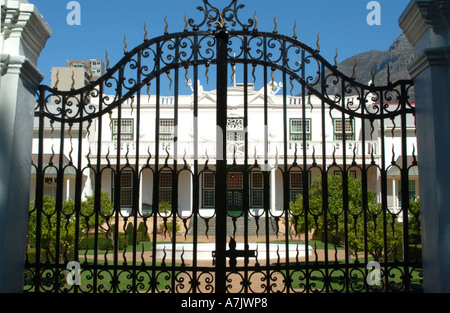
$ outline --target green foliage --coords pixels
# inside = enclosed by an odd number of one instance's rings
[[[160,229],[163,234],[168,235],[169,235],[170,238],[172,238],[173,232],[173,221],[167,222],[167,221],[161,224],[160,225]],[[180,227],[177,223],[176,225],[176,231],[177,233],[180,231]]]
[[[114,246],[113,245],[113,241],[108,237],[107,237],[105,233],[99,233],[98,236],[98,249],[101,250],[109,250],[109,251],[113,250]],[[83,236],[83,237],[80,241],[79,249],[82,250],[90,250],[95,249],[95,239],[94,234],[90,234],[89,236]],[[120,233],[118,234],[119,238],[119,250],[125,249],[126,245],[125,233]]]
[[[137,230],[138,241],[141,242],[149,241],[150,239],[148,232],[148,228],[145,224],[144,222],[140,222],[140,223]]]
[[[162,213],[169,214],[171,212],[172,208],[172,206],[170,202],[165,201],[161,201],[159,204],[159,212]]]
[[[125,231],[127,242],[128,245],[133,245],[135,234],[134,229],[134,225],[132,223],[128,223],[126,228]],[[137,241],[136,243],[138,243]]]
[[[402,225],[398,220],[398,216],[381,210],[381,206],[376,201],[376,193],[370,190],[367,191],[366,211],[363,207],[363,196],[361,179],[348,175],[348,208],[344,210],[342,175],[327,176],[328,194],[328,210],[324,212],[325,207],[322,195],[322,177],[320,176],[315,179],[309,191],[309,209],[306,213],[303,207],[303,196],[299,195],[296,201],[290,203],[290,209],[293,215],[291,222],[297,225],[297,233],[314,230],[316,239],[324,240],[326,234],[329,242],[336,245],[348,246],[350,253],[354,255],[367,249],[368,254],[378,260],[382,260],[386,254],[390,257],[398,257],[402,246]],[[387,251],[385,251],[385,241],[384,233],[386,233],[386,243]],[[386,215],[386,223],[383,222]],[[325,226],[325,215],[327,219]]]
[[[43,204],[42,213],[38,216],[33,200],[30,204],[30,209],[28,233],[28,240],[30,247],[36,247],[38,218],[40,219],[40,243],[47,261],[55,261],[56,259],[69,258],[73,255],[75,247],[75,236],[77,228],[81,240],[83,240],[83,235],[93,229],[92,217],[94,216],[94,208],[95,196],[89,196],[81,204],[81,217],[78,224],[76,222],[75,203],[70,199],[62,203],[62,207],[57,208],[55,199],[47,195],[43,196]],[[113,205],[110,200],[107,192],[102,191],[101,198],[99,220],[99,225],[102,225],[107,219],[105,216],[111,215],[113,211]],[[58,247],[59,254],[55,255]]]
[[[160,229],[160,232],[164,234],[165,236],[167,235],[171,238],[172,238],[173,232],[173,221],[168,222],[167,219],[169,219],[164,217],[164,221],[163,223],[159,225]],[[161,201],[159,204],[159,212],[162,213],[166,214],[170,214],[172,210],[172,204],[169,202],[165,201]],[[180,228],[180,227],[177,223],[176,226],[176,232],[179,232]]]

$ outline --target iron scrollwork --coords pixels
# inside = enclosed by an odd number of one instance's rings
[[[234,28],[238,23],[245,31],[251,27],[255,24],[255,19],[248,19],[247,24],[242,23],[239,17],[238,12],[246,6],[242,4],[238,5],[236,0],[232,0],[230,4],[221,10],[211,5],[208,0],[203,0],[204,6],[198,6],[197,9],[204,14],[203,20],[200,23],[196,24],[194,19],[190,18],[188,21],[189,24],[193,29],[195,31],[199,30],[205,24],[209,27],[213,26],[219,29],[227,28],[230,24]]]
[[[56,253],[62,257],[55,260],[50,247],[41,247],[38,260],[28,260],[26,273],[27,291],[176,293],[187,292],[216,292],[217,275],[225,275],[226,291],[249,292],[361,292],[375,290],[413,290],[408,282],[420,265],[420,259],[397,260],[397,255],[402,253],[401,246],[392,251],[394,259],[382,272],[383,281],[380,287],[370,287],[362,281],[369,275],[363,265],[369,255],[357,246],[355,264],[341,263],[338,256],[349,247],[336,240],[342,231],[341,220],[346,219],[347,235],[359,236],[361,220],[365,222],[365,238],[382,230],[394,233],[397,219],[410,217],[419,226],[420,210],[406,206],[399,211],[390,211],[384,201],[382,206],[349,206],[348,196],[342,199],[349,207],[334,209],[327,204],[328,190],[323,188],[323,206],[316,210],[309,203],[307,197],[302,198],[305,210],[293,211],[287,199],[279,212],[268,210],[268,201],[259,205],[258,210],[250,211],[249,185],[253,178],[260,177],[260,184],[254,191],[270,192],[269,174],[261,169],[270,164],[254,146],[254,161],[250,156],[252,149],[247,138],[243,145],[247,168],[237,165],[236,148],[231,161],[246,183],[245,192],[235,194],[247,207],[234,215],[227,211],[231,233],[236,234],[238,221],[244,219],[248,225],[253,222],[256,238],[267,240],[270,230],[276,238],[285,236],[273,252],[275,256],[256,250],[237,251],[234,238],[226,255],[231,259],[231,267],[221,274],[213,267],[186,261],[188,252],[184,248],[175,263],[176,253],[167,251],[169,246],[176,247],[181,236],[185,239],[195,229],[204,226],[196,235],[211,239],[218,213],[201,213],[198,202],[188,215],[182,215],[175,206],[165,213],[159,206],[134,203],[130,212],[122,212],[116,201],[112,212],[104,207],[99,196],[103,180],[113,176],[116,192],[114,200],[120,201],[121,173],[128,172],[133,186],[139,186],[146,179],[155,183],[155,198],[162,175],[178,183],[181,176],[186,174],[195,186],[200,186],[205,175],[215,180],[216,173],[210,157],[213,153],[207,150],[190,165],[184,152],[183,159],[177,159],[175,139],[162,150],[159,136],[154,142],[142,144],[137,133],[135,140],[121,145],[120,137],[103,153],[101,128],[95,143],[88,151],[80,144],[78,165],[75,159],[77,134],[93,137],[91,126],[100,121],[112,131],[115,126],[112,114],[128,106],[137,117],[140,113],[140,96],[153,101],[156,123],[160,120],[161,90],[156,89],[157,96],[151,95],[151,88],[157,88],[162,78],[167,79],[170,91],[177,95],[176,82],[185,82],[198,96],[202,91],[197,79],[201,67],[208,84],[210,69],[217,65],[219,52],[235,75],[238,66],[243,66],[246,79],[243,85],[262,84],[259,94],[264,100],[264,109],[268,111],[270,98],[278,92],[283,92],[284,109],[291,108],[304,123],[308,109],[312,109],[311,96],[317,96],[323,108],[323,119],[339,117],[352,123],[357,120],[367,124],[365,137],[375,137],[375,123],[392,121],[392,137],[399,130],[407,132],[398,120],[414,113],[414,106],[409,96],[414,84],[406,80],[391,82],[388,70],[387,85],[361,84],[355,77],[357,61],[351,75],[345,75],[338,70],[337,53],[332,66],[320,54],[319,35],[314,49],[299,41],[295,24],[293,37],[278,34],[276,24],[273,32],[258,32],[256,15],[244,24],[238,15],[245,6],[234,0],[221,10],[204,1],[197,9],[204,15],[198,23],[193,19],[186,20],[184,32],[169,34],[167,24],[163,35],[149,40],[146,27],[143,43],[130,51],[124,36],[124,57],[112,68],[106,52],[107,72],[103,77],[78,90],[60,91],[58,81],[54,87],[40,86],[34,117],[52,128],[51,137],[57,130],[70,136],[69,165],[60,161],[53,147],[49,162],[37,161],[31,167],[42,184],[47,176],[62,178],[68,173],[75,173],[78,194],[73,209],[62,208],[62,184],[58,187],[59,201],[58,206],[43,206],[43,184],[36,188],[40,193],[29,215],[39,215],[35,221],[43,246],[48,237],[57,230],[60,238],[69,234],[69,222],[75,220],[85,228],[76,235],[83,244],[76,247],[77,256],[84,259],[82,274],[89,284],[69,287],[61,285],[62,263],[67,262],[72,252],[67,247],[58,249]],[[301,177],[303,195],[308,194],[308,177],[317,172],[323,177],[356,172],[361,176],[372,169],[384,178],[392,168],[407,178],[418,162],[413,151],[413,164],[405,170],[393,156],[390,165],[384,166],[375,162],[375,154],[380,154],[375,147],[353,146],[350,153],[335,143],[329,148],[324,141],[308,149],[309,142],[304,131],[288,152],[288,139],[284,141],[272,169],[283,183],[283,194],[288,200],[291,177]],[[297,236],[298,227],[319,229],[324,218],[329,228],[325,229],[327,265],[320,267],[317,243],[311,243],[311,255],[300,257],[300,247],[308,248],[308,242],[298,242],[294,255],[283,254],[279,249],[290,242],[291,227]],[[92,177],[96,193],[95,211],[82,204],[80,183],[88,176]],[[244,131],[248,126],[248,117],[228,119],[228,131]],[[137,219],[144,234],[153,231],[151,245],[138,245]],[[227,34],[225,51],[218,51],[218,32]],[[169,244],[160,251],[156,250],[158,230]],[[121,239],[131,243],[120,252]],[[198,109],[198,98],[193,100],[193,111]],[[174,225],[179,223],[182,228],[180,237]],[[132,234],[128,234],[128,225],[135,225]],[[132,188],[133,197],[139,197],[139,191]],[[45,129],[41,127],[39,131],[42,139]],[[143,121],[134,128],[139,132]],[[174,193],[172,199],[177,202],[178,194]],[[64,154],[64,146],[60,145],[60,154]],[[325,178],[320,187],[328,186]],[[287,138],[289,126],[284,125]],[[89,256],[94,249],[95,259]],[[216,29],[201,30],[205,26]],[[238,26],[242,29],[229,29]]]

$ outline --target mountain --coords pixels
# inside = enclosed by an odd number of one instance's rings
[[[356,81],[366,84],[373,79],[371,73],[372,67],[374,73],[376,86],[383,86],[387,85],[388,69],[388,65],[390,70],[390,81],[393,82],[404,79],[409,80],[411,78],[407,68],[414,58],[414,51],[412,46],[409,42],[403,32],[393,43],[387,51],[383,51],[373,50],[353,56],[345,60],[338,65],[337,69],[349,77],[353,76],[353,69],[356,58],[358,61],[356,72]],[[333,85],[329,82],[328,94],[340,93],[340,86]],[[410,90],[409,94],[412,99],[414,98],[414,90]]]

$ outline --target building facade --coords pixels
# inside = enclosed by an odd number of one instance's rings
[[[307,96],[305,116],[302,115],[302,97],[289,97],[286,111],[283,105],[282,86],[270,83],[267,113],[264,104],[264,88],[259,89],[250,83],[248,90],[248,125],[244,128],[243,84],[236,83],[228,88],[228,116],[226,130],[216,127],[216,90],[206,91],[199,83],[198,118],[193,118],[193,94],[179,96],[176,104],[173,97],[160,97],[159,104],[155,95],[141,95],[139,110],[135,98],[130,99],[119,108],[82,126],[64,127],[61,136],[61,126],[56,122],[45,126],[44,151],[46,169],[44,193],[52,196],[56,195],[56,169],[60,163],[65,167],[64,176],[64,199],[74,198],[75,192],[76,164],[81,164],[83,171],[83,198],[93,194],[95,186],[94,164],[101,163],[101,188],[114,200],[116,171],[120,170],[120,205],[123,216],[129,215],[136,195],[132,190],[139,188],[138,206],[141,213],[151,212],[155,200],[172,204],[176,200],[179,216],[191,216],[195,194],[199,194],[198,202],[202,216],[214,216],[215,184],[214,175],[216,156],[216,139],[222,131],[226,132],[227,144],[226,154],[229,166],[227,185],[227,200],[229,210],[241,211],[243,203],[243,190],[248,190],[250,210],[257,215],[268,204],[273,214],[282,213],[284,192],[288,191],[289,201],[295,201],[298,194],[304,193],[304,182],[310,185],[322,172],[323,158],[325,154],[328,175],[339,175],[345,170],[354,177],[361,178],[364,163],[367,170],[368,189],[375,192],[380,204],[382,191],[381,168],[387,168],[387,200],[389,209],[396,213],[401,207],[400,171],[401,167],[401,145],[400,118],[387,122],[371,121],[347,118],[335,109],[322,117],[322,101],[314,96]],[[414,119],[407,119],[407,142],[409,174],[409,195],[413,199],[419,192]],[[201,172],[198,193],[193,192],[194,186],[192,172],[195,159]],[[349,108],[358,107],[358,98],[349,96],[346,100]],[[33,150],[35,156],[38,152],[38,136],[36,123]],[[250,172],[247,189],[243,186],[247,181],[242,170],[246,164]],[[283,171],[289,171],[288,186],[284,186]],[[32,177],[31,201],[34,195],[35,183]],[[158,156],[159,172],[155,173],[155,160]],[[160,189],[153,187],[157,177]],[[93,98],[91,104],[97,106],[98,99]],[[247,149],[248,159],[245,154],[245,141],[247,137]],[[154,116],[159,107],[159,117]],[[369,103],[375,108],[378,103]],[[306,162],[307,169],[302,168]]]

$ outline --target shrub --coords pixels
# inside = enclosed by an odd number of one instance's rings
[[[137,234],[138,240],[139,242],[148,241],[150,240],[148,232],[148,228],[144,222],[140,222],[140,223],[137,230]]]

